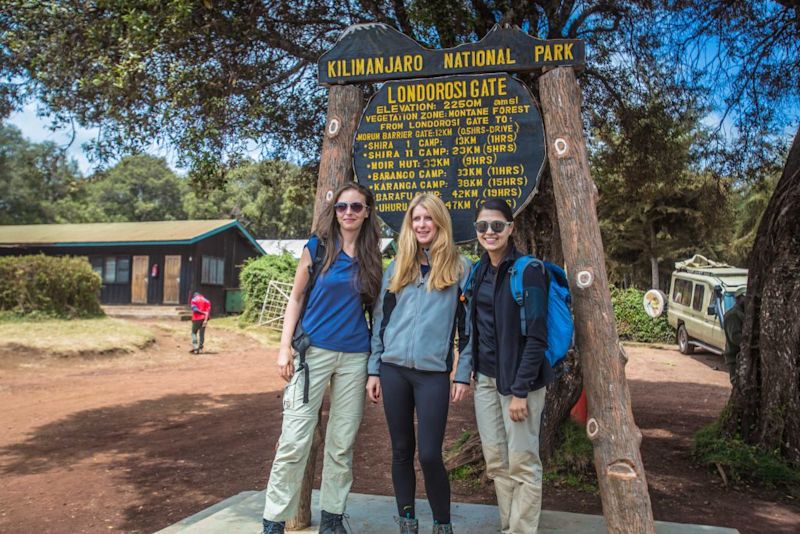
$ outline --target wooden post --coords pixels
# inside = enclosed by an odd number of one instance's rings
[[[319,222],[319,216],[326,202],[331,202],[334,191],[340,186],[353,180],[352,153],[355,131],[364,106],[361,88],[353,85],[338,85],[330,88],[326,121],[322,147],[312,229],[316,229]],[[311,495],[314,481],[317,455],[323,436],[321,423],[322,411],[320,410],[311,449],[303,478],[297,515],[286,523],[286,530],[303,530],[311,524]]]
[[[583,360],[584,383],[588,401],[587,433],[592,442],[604,513],[609,532],[655,533],[650,500],[640,452],[641,434],[633,419],[629,390],[625,378],[624,369],[627,359],[617,334],[606,273],[604,253],[596,210],[597,190],[590,176],[586,146],[582,131],[580,91],[572,67],[559,67],[540,76],[539,87],[545,125],[548,157],[554,187],[562,245],[573,297],[577,345]]]
[[[339,85],[330,87],[327,115],[321,154],[313,222],[312,228],[316,229],[324,203],[331,200],[334,191],[340,186],[353,180],[352,152],[355,134],[364,105],[361,89],[355,85]]]

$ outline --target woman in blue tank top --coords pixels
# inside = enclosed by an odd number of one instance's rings
[[[320,493],[321,522],[319,532],[329,534],[345,534],[342,518],[352,481],[352,457],[354,441],[363,413],[370,338],[365,309],[370,309],[380,290],[382,273],[379,226],[371,192],[354,182],[340,188],[321,214],[318,235],[310,238],[302,254],[285,314],[277,365],[279,374],[287,381],[283,397],[284,412],[281,432],[267,487],[263,523],[265,534],[283,533],[286,520],[292,518],[297,512],[300,488],[325,390],[330,384],[330,409],[324,449],[324,463]],[[299,322],[311,342],[303,361],[292,349],[292,340]],[[318,274],[309,293],[305,296],[316,257]]]

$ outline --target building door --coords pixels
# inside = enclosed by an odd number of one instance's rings
[[[131,302],[135,304],[147,304],[148,273],[149,256],[133,256],[133,264],[131,280]]]
[[[179,304],[181,261],[181,255],[165,255],[164,274],[164,287],[163,302],[166,304]]]

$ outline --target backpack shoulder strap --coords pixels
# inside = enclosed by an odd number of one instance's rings
[[[463,286],[459,288],[459,300],[465,304],[468,304],[471,299],[474,292],[475,277],[481,265],[480,259],[471,265],[468,275]]]
[[[523,276],[525,270],[530,266],[540,268],[547,278],[547,271],[544,262],[531,255],[525,255],[519,257],[515,260],[510,272],[509,280],[511,292],[514,299],[520,308],[520,318],[521,332],[526,332],[527,324],[527,308],[525,305],[525,292]]]

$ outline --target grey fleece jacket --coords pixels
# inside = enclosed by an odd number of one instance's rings
[[[368,371],[371,376],[379,376],[380,366],[382,362],[424,371],[450,372],[453,365],[454,334],[458,333],[459,356],[454,381],[469,384],[471,376],[472,345],[469,341],[470,325],[468,308],[459,298],[470,271],[471,261],[462,255],[464,266],[460,282],[442,290],[427,290],[427,275],[421,277],[416,283],[406,286],[397,294],[388,293],[387,288],[395,266],[394,261],[387,267],[383,277],[381,293],[373,311],[373,329]]]

